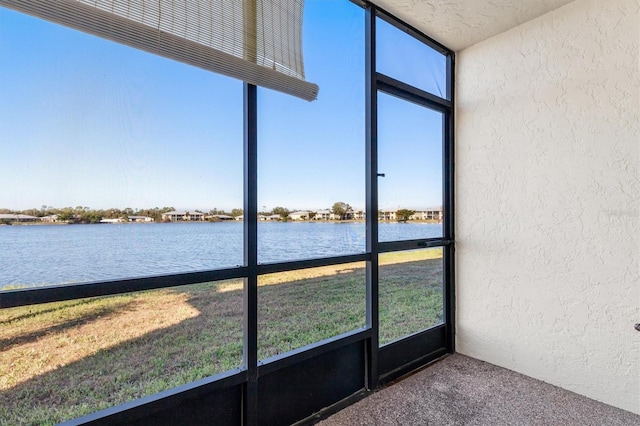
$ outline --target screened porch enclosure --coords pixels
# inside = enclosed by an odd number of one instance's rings
[[[584,409],[577,418],[563,401],[590,398],[600,415],[634,423],[640,413],[640,356],[637,331],[640,272],[638,106],[640,5],[637,0],[415,1],[406,0],[346,1],[306,0],[301,29],[287,32],[304,50],[304,68],[275,52],[265,57],[258,47],[273,44],[259,29],[258,15],[280,20],[266,0],[215,3],[229,16],[257,18],[233,21],[236,37],[231,63],[265,67],[265,83],[209,72],[210,63],[190,54],[199,50],[222,57],[207,31],[198,34],[182,16],[196,13],[208,19],[207,9],[178,12],[172,33],[148,27],[156,12],[128,26],[134,36],[150,35],[174,43],[158,54],[113,42],[128,16],[121,8],[108,26],[95,29],[64,7],[74,6],[93,18],[124,2],[0,0],[0,301],[0,424],[312,424],[359,400],[358,411],[338,413],[328,424],[354,417],[372,422],[403,418],[465,420],[450,404],[476,419],[480,413],[488,422],[540,413],[552,422],[597,418]],[[453,352],[458,353],[396,385],[395,380]],[[147,6],[191,5],[210,3],[161,1],[144,2]],[[539,399],[517,383],[538,381]],[[470,376],[461,364],[476,364],[484,374]],[[459,392],[461,382],[481,395]],[[388,391],[397,397],[379,404]]]
[[[0,320],[11,326],[3,329],[5,359],[0,365],[6,378],[0,390],[1,419],[10,423],[39,422],[78,424],[307,424],[454,350],[453,52],[370,3],[306,1],[304,14],[305,66],[288,64],[282,55],[263,56],[250,41],[267,44],[257,22],[234,28],[245,38],[237,58],[269,68],[264,80],[246,82],[210,73],[218,70],[208,62],[220,46],[208,41],[208,33],[171,31],[167,36],[159,16],[125,9],[91,9],[93,3],[60,1],[58,9],[39,2],[2,1],[0,11],[10,55],[30,66],[30,74],[6,68],[0,82],[20,104],[2,124],[15,139],[15,164],[53,156],[46,170],[59,204],[86,197],[82,207],[43,206],[37,216],[58,221],[39,227],[6,226],[3,252],[19,256],[29,244],[32,268],[14,268],[0,284]],[[269,32],[277,20],[268,0],[237,11],[242,16],[270,15]],[[22,193],[43,197],[35,186],[4,194],[3,203]],[[23,127],[29,107],[42,118],[38,126]],[[20,32],[27,27],[41,39],[20,45]],[[57,81],[44,99],[36,91],[46,89],[46,68]],[[112,169],[111,180],[87,180],[89,169],[98,177]],[[57,250],[43,250],[35,241],[53,241]],[[26,364],[25,350],[38,354]],[[103,17],[109,25],[92,28]],[[18,53],[31,48],[28,61]]]

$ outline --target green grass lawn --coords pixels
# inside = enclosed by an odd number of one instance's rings
[[[187,286],[176,288],[0,310],[0,425],[48,425],[80,416],[241,366],[242,362],[242,281],[236,280]],[[260,276],[259,282],[259,355],[262,359],[365,326],[365,277],[364,262]],[[384,343],[442,322],[442,263],[439,249],[381,255],[380,263],[380,340]]]

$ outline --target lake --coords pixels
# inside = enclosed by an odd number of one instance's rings
[[[193,222],[180,223],[72,225],[0,226],[0,289],[6,286],[31,286],[106,280],[207,270],[241,265],[243,261],[242,234],[243,222]],[[365,223],[272,222],[259,222],[258,227],[258,262],[264,263],[363,253],[365,249]],[[380,241],[441,237],[443,225],[420,223],[381,223],[379,227]]]

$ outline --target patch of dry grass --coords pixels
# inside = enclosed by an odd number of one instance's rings
[[[158,292],[154,294],[133,294],[104,299],[85,300],[79,303],[46,308],[39,312],[39,307],[33,307],[28,315],[1,315],[0,345],[2,349],[0,367],[0,391],[8,389],[39,375],[70,364],[109,348],[117,346],[156,330],[169,327],[199,315],[199,311],[187,302],[187,295],[167,292]],[[171,305],[171,309],[164,308]]]
[[[52,424],[148,395],[237,367],[242,363],[242,292],[223,294],[217,292],[217,284],[207,283],[175,289],[153,291],[12,309],[0,311],[2,334],[0,350],[0,376],[8,377],[0,390],[0,425],[39,424]]]

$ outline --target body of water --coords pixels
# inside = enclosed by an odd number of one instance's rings
[[[243,226],[242,222],[202,223],[188,223],[8,226],[0,226],[0,288],[8,286],[31,286],[106,280],[197,271],[237,266],[243,264]],[[365,249],[365,223],[274,222],[258,224],[258,261],[264,263],[363,253]],[[380,241],[441,237],[443,225],[419,223],[381,223],[379,227]]]

